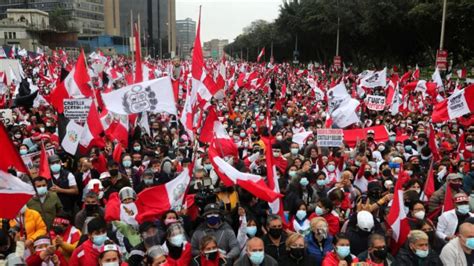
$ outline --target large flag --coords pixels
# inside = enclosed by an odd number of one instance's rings
[[[393,245],[391,245],[393,255],[396,254],[400,248],[405,242],[407,238],[410,228],[404,208],[403,185],[407,179],[402,168],[397,181],[394,190],[394,195],[391,206],[390,211],[387,217],[387,222],[392,230],[392,237]]]
[[[368,88],[383,87],[385,87],[387,83],[387,68],[384,68],[383,70],[371,73],[369,71],[369,74],[363,77],[360,81],[360,86]]]
[[[161,78],[143,82],[127,86],[118,90],[113,91],[109,93],[102,94],[103,101],[109,111],[118,114],[125,115],[143,113],[141,112],[148,111],[157,113],[161,112],[177,115],[176,103],[170,77],[166,76]]]
[[[48,160],[48,156],[45,149],[44,145],[43,144],[40,153],[40,160],[39,171],[38,175],[47,179],[51,179],[51,172],[49,168]]]
[[[438,88],[442,90],[444,90],[444,85],[438,68],[436,68],[434,73],[432,75],[432,80],[436,83]]]
[[[61,145],[65,151],[72,155],[75,155],[82,135],[84,128],[76,123],[72,120],[69,120],[69,121],[66,126],[65,130],[65,134],[61,141]]]
[[[80,136],[80,145],[86,150],[87,150],[94,145],[100,146],[104,146],[103,140],[101,135],[104,131],[103,124],[100,118],[95,102],[92,102],[84,128],[83,132]]]
[[[10,136],[8,134],[6,129],[2,123],[0,123],[0,147],[2,147],[2,159],[0,159],[0,170],[4,171],[8,171],[12,167],[21,172],[25,173],[29,173],[29,172],[24,163],[16,148],[11,140]]]
[[[330,89],[327,93],[329,104],[329,112],[332,119],[332,123],[337,127],[342,128],[346,127],[352,124],[360,122],[359,118],[355,112],[360,103],[349,95],[344,84],[341,83]]]
[[[465,88],[465,89],[454,92],[448,99],[446,99],[435,105],[432,115],[432,123],[438,123],[458,118],[462,116],[474,112],[474,84],[472,84]]]
[[[265,47],[263,47],[259,54],[257,58],[257,62],[259,62],[261,58],[265,55]]]
[[[343,131],[344,135],[344,141],[351,147],[355,147],[358,140],[362,140],[367,138],[367,132],[370,130],[374,131],[374,139],[375,143],[385,142],[388,141],[389,136],[387,130],[385,126],[380,125],[378,126],[368,127],[364,128],[348,129]]]
[[[82,49],[75,66],[63,81],[58,83],[57,87],[53,90],[49,96],[51,103],[56,109],[60,113],[64,112],[64,107],[63,103],[64,99],[75,98],[87,98],[92,96],[93,92],[90,87],[89,83],[90,79],[86,65],[84,52]]]
[[[139,223],[146,221],[151,218],[154,220],[165,212],[171,209],[175,209],[182,207],[184,198],[191,179],[190,174],[191,170],[188,168],[184,168],[182,172],[174,179],[164,184],[145,189],[140,193],[138,195],[137,201],[135,202],[138,209],[138,214],[136,218]]]
[[[32,197],[35,194],[34,189],[31,184],[26,183],[22,181],[18,178],[0,169],[0,202],[2,203],[2,207],[0,209],[0,218],[10,219],[14,219],[20,210]]]

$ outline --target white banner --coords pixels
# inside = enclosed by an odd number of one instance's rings
[[[380,111],[384,109],[385,107],[385,100],[386,100],[384,96],[367,95],[366,104],[367,108],[371,110]]]
[[[12,109],[0,109],[0,121],[6,126],[14,124],[13,118]]]
[[[467,103],[465,96],[465,90],[461,90],[452,94],[448,99],[448,114],[451,119],[455,118],[460,117],[471,112]]]
[[[81,99],[64,99],[63,104],[64,102],[64,113],[65,117],[77,123],[83,123],[87,120],[88,112],[89,114],[90,107],[92,104],[92,99],[88,98],[83,98]]]
[[[368,88],[383,87],[385,87],[387,83],[386,78],[386,74],[387,70],[385,67],[383,70],[371,73],[369,71],[368,74],[360,80],[360,86]]]
[[[340,147],[343,141],[343,138],[344,134],[342,129],[317,129],[317,145],[320,147]]]
[[[139,113],[146,111],[157,113],[165,112],[171,114],[177,115],[176,103],[170,77],[165,77],[131,85],[118,90],[113,91],[109,93],[102,94],[103,100],[108,110],[115,113],[125,115]]]

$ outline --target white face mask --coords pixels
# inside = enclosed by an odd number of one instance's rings
[[[418,219],[421,220],[423,220],[425,216],[425,211],[419,211],[415,213],[414,214],[413,216]]]

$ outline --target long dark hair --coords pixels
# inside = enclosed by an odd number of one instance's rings
[[[337,253],[336,250],[337,246],[336,245],[339,241],[340,240],[348,240],[350,243],[350,240],[346,234],[344,233],[338,233],[334,236],[333,240],[333,244],[335,252]],[[347,265],[351,265],[352,261],[352,256],[350,253],[349,255],[344,258],[344,260],[349,264]]]

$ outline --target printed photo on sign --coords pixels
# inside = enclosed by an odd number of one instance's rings
[[[0,120],[4,125],[8,126],[13,124],[13,118],[12,109],[0,109]]]
[[[21,156],[22,159],[26,166],[29,170],[33,169],[33,168],[35,164],[37,165],[39,164],[40,156],[40,151],[35,152],[25,155]],[[54,148],[49,148],[45,150],[48,157],[54,155],[55,153],[55,152]]]

